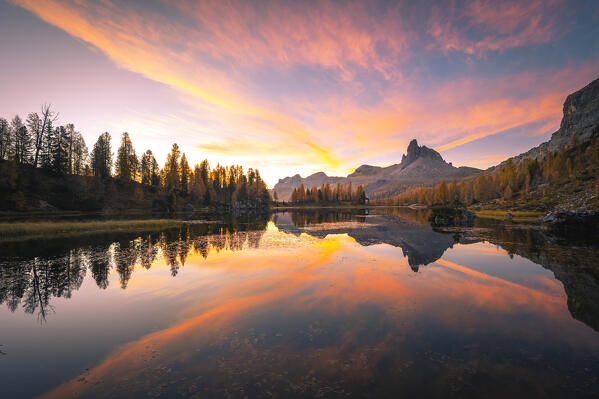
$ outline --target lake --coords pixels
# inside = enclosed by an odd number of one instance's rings
[[[206,223],[194,222],[161,233],[108,235],[0,243],[0,397],[35,397],[266,397],[508,397],[597,397],[599,393],[599,249],[591,243],[572,243],[531,226],[478,221],[473,228],[436,231],[427,224],[427,211],[379,210],[283,212],[253,219],[243,218]]]

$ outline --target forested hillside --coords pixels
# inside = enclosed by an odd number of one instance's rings
[[[191,167],[186,155],[182,153],[177,144],[173,144],[164,166],[160,168],[150,148],[139,158],[128,133],[122,133],[116,156],[113,152],[110,133],[106,132],[100,135],[90,152],[81,134],[76,131],[73,123],[54,127],[58,118],[48,105],[44,105],[40,113],[30,113],[25,122],[17,115],[10,122],[0,117],[0,210],[65,210],[118,212],[131,210],[148,211],[152,210],[171,211],[181,209],[189,203],[192,207],[207,206],[221,209],[238,208],[261,208],[270,204],[270,195],[259,171],[249,168],[246,173],[240,165],[210,167],[207,159]]]
[[[322,171],[303,178],[297,175],[280,179],[273,189],[281,200],[290,201],[293,190],[299,188],[301,184],[304,188],[319,187],[328,184],[334,187],[340,184],[346,186],[351,183],[355,187],[362,186],[370,198],[383,198],[397,194],[412,186],[424,184],[431,186],[439,182],[443,179],[460,179],[477,175],[481,170],[468,167],[456,167],[445,161],[438,152],[425,146],[418,145],[417,140],[413,139],[409,144],[402,158],[400,163],[384,167],[368,165],[362,165],[346,177],[338,177],[328,176]]]
[[[320,186],[306,187],[302,184],[297,189],[293,189],[290,199],[290,203],[298,205],[337,205],[350,204],[357,205],[366,203],[367,199],[363,186],[359,185],[354,191],[351,181],[348,185],[343,185],[340,183],[333,185],[327,183]]]
[[[591,208],[599,210],[599,79],[597,79],[567,97],[563,105],[563,115],[560,127],[552,136],[550,140],[526,152],[505,161],[474,178],[450,181],[446,180],[434,186],[426,186],[414,187],[396,196],[389,197],[375,201],[379,204],[410,204],[417,203],[429,205],[478,205],[488,208],[508,208],[532,210]]]
[[[429,205],[466,205],[483,204],[490,208],[497,207],[505,207],[517,209],[544,210],[559,207],[571,209],[582,207],[599,209],[599,128],[596,128],[589,140],[579,144],[576,134],[569,144],[559,151],[551,152],[539,160],[530,158],[523,159],[517,164],[511,159],[491,172],[480,175],[476,178],[462,181],[443,182],[433,187],[419,187],[413,188],[397,196],[377,201],[378,204],[408,205],[416,203]]]

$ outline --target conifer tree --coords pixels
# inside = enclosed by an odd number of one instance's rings
[[[121,181],[128,182],[136,180],[137,173],[139,166],[139,162],[132,143],[128,133],[126,131],[122,134],[120,146],[117,152],[117,157],[115,167],[115,173]]]
[[[32,140],[26,126],[24,126],[21,119],[17,114],[11,122],[12,137],[13,145],[11,155],[18,164],[29,163],[32,151]]]
[[[190,189],[191,170],[184,152],[181,157],[179,168],[180,172],[180,187],[181,193],[185,196],[189,195]]]
[[[153,165],[157,164],[154,157],[153,152],[149,149],[142,155],[140,165],[141,183],[144,185],[151,185],[153,180],[152,178],[154,172]]]
[[[175,143],[173,143],[171,150],[167,157],[163,171],[162,176],[163,180],[163,186],[165,190],[169,195],[174,194],[176,190],[179,190],[180,184],[180,178],[179,163],[180,151],[178,145]]]
[[[8,159],[9,150],[11,146],[11,133],[9,125],[6,119],[0,117],[0,160]]]
[[[91,168],[94,176],[102,178],[107,178],[111,176],[112,164],[112,153],[110,141],[111,139],[110,133],[106,132],[101,134],[94,145],[91,156]]]
[[[42,141],[39,150],[39,155],[42,167],[49,170],[53,168],[53,163],[52,150],[53,140],[52,138],[54,134],[53,120],[49,120],[45,126],[45,132],[42,133]]]
[[[61,174],[66,174],[68,171],[68,159],[69,143],[68,132],[64,126],[59,126],[50,132],[47,137],[50,162],[50,169],[56,173]]]
[[[72,149],[72,162],[71,160],[72,171],[71,173],[78,175],[84,175],[85,173],[86,166],[88,166],[88,159],[89,155],[87,146],[83,137],[79,132],[74,132],[73,136]]]

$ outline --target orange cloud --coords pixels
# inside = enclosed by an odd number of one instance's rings
[[[268,65],[274,68],[287,68],[298,64],[315,65],[339,70],[342,77],[352,77],[351,65],[376,70],[388,76],[398,74],[392,61],[406,57],[402,54],[409,51],[409,43],[401,23],[399,6],[390,7],[385,14],[376,18],[370,17],[368,2],[349,1],[341,11],[336,3],[329,1],[319,1],[316,7],[307,7],[301,3],[266,2],[262,8],[244,1],[209,1],[203,2],[186,1],[175,4],[176,8],[186,15],[192,16],[199,25],[201,34],[194,37],[193,49],[206,53],[219,60],[226,61],[234,60],[244,66]],[[383,56],[376,47],[384,47],[387,53]]]
[[[106,1],[68,0],[10,0],[46,21],[106,53],[117,65],[173,87],[180,95],[188,122],[172,126],[157,115],[143,116],[126,121],[131,126],[151,132],[153,141],[160,131],[166,137],[179,127],[200,160],[206,153],[227,162],[236,161],[272,168],[262,173],[271,185],[286,172],[285,162],[303,174],[323,170],[333,174],[342,173],[366,161],[396,163],[411,137],[442,151],[517,127],[526,128],[531,135],[540,135],[558,127],[564,96],[597,72],[593,64],[544,72],[521,71],[498,76],[447,79],[436,85],[429,84],[427,73],[410,64],[418,51],[444,54],[451,50],[477,55],[548,41],[554,33],[553,16],[558,3],[533,3],[473,1],[461,13],[449,6],[431,10],[400,3],[375,11],[375,3],[352,1],[341,7],[333,1],[320,1],[309,7],[299,2],[181,1],[165,5],[169,13]],[[281,87],[270,87],[255,75],[271,72],[284,82]],[[413,19],[428,21],[430,26],[415,26]],[[305,88],[287,89],[297,83],[307,83]],[[469,29],[475,29],[476,35],[464,36]],[[311,77],[316,70],[320,78]]]
[[[167,84],[194,98],[190,102],[223,114],[223,120],[232,115],[243,118],[245,126],[258,123],[267,131],[274,131],[274,135],[281,139],[286,138],[304,146],[305,150],[319,156],[320,166],[335,167],[340,164],[331,151],[314,141],[314,134],[287,114],[276,111],[273,107],[261,106],[255,101],[248,101],[244,96],[238,83],[230,79],[227,73],[197,62],[188,48],[178,51],[169,47],[166,43],[177,44],[190,43],[190,37],[197,36],[199,32],[182,29],[180,33],[176,33],[171,23],[157,14],[137,14],[134,9],[118,7],[109,1],[98,3],[59,1],[38,2],[27,0],[14,0],[14,3],[33,12],[46,22],[59,27],[74,36],[90,43],[104,52],[119,65],[127,69],[141,73],[148,78]],[[201,100],[202,104],[197,104],[197,100]]]

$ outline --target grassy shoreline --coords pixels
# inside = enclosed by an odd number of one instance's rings
[[[475,216],[480,218],[500,220],[505,220],[505,215],[509,213],[513,216],[513,221],[538,221],[545,214],[544,212],[526,211],[492,210],[481,210],[475,212]]]
[[[122,233],[127,232],[138,232],[153,231],[177,227],[183,224],[183,220],[167,219],[146,219],[144,220],[116,220],[94,221],[24,222],[4,222],[0,223],[0,241],[8,241],[21,239],[65,237],[89,234]]]
[[[0,242],[41,238],[61,238],[84,235],[138,232],[145,232],[161,230],[178,227],[185,223],[182,219],[143,219],[139,220],[131,219],[129,220],[74,221],[12,222],[0,222]],[[512,213],[514,221],[538,221],[543,214],[542,212],[505,211],[494,210],[482,210],[475,212],[476,217],[489,219],[504,220],[506,213]],[[348,205],[336,206],[280,206],[270,208],[275,211],[296,210],[335,209],[365,209],[388,208],[390,206],[372,205]]]

